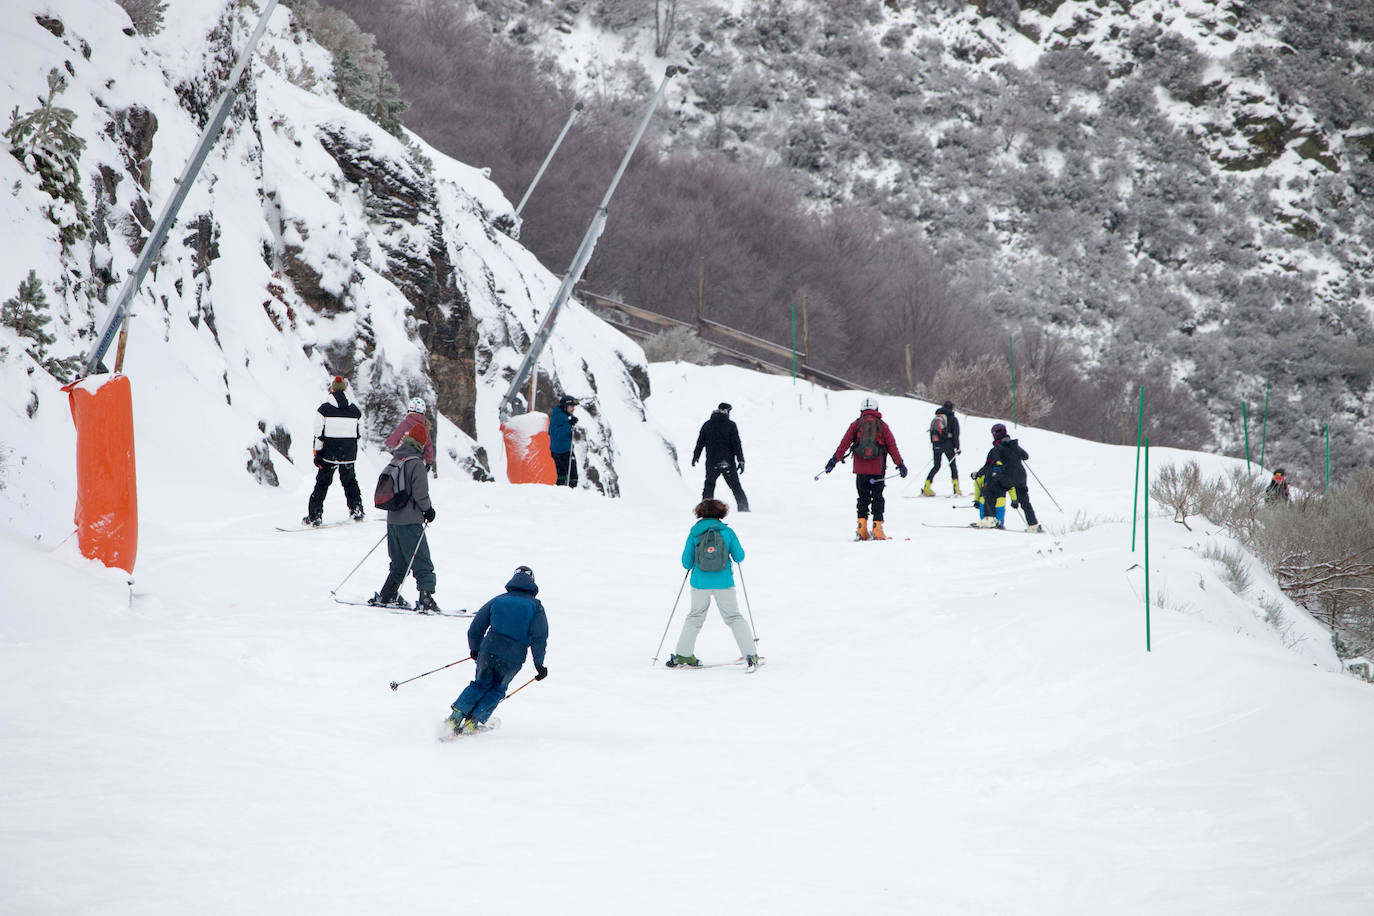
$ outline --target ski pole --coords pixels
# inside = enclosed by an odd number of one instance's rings
[[[380,545],[386,538],[386,534],[383,534],[382,538],[376,543],[334,589],[330,591],[331,596],[335,595],[338,589],[342,587]]]
[[[746,609],[749,615],[751,629],[756,650],[759,639],[752,614],[752,610],[747,591],[747,585],[744,578],[742,561],[739,565],[741,586],[743,594],[745,599]]]
[[[409,682],[468,661],[472,661],[472,657],[466,657],[427,672],[399,682],[395,681],[390,682],[389,686],[392,691],[396,691],[399,686]]]
[[[508,694],[502,700],[503,703],[508,700],[518,692],[537,680],[538,680],[538,676],[532,678]]]
[[[1029,465],[1028,460],[1023,463],[1030,472],[1037,482],[1054,503],[1061,513],[1064,511],[1033,470]]]
[[[690,571],[689,569],[685,574],[676,597],[667,623],[654,657],[651,663],[657,663],[659,654],[669,629],[683,590],[685,587]]]
[[[423,523],[421,538],[417,540],[416,546],[412,553],[410,560],[400,582],[397,586],[398,594],[401,586],[409,575],[420,546],[425,541],[428,522]]]

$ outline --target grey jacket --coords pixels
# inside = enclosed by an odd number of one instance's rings
[[[388,510],[387,521],[389,525],[417,525],[423,523],[423,511],[431,507],[425,461],[421,452],[412,445],[405,443],[393,451],[393,457],[398,459],[413,458],[419,460],[408,460],[404,462],[403,469],[406,491],[411,495],[411,500],[401,509]]]

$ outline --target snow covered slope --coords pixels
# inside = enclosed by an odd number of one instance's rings
[[[686,465],[699,426],[719,400],[730,400],[744,440],[751,514],[729,517],[748,553],[740,580],[767,665],[753,677],[731,667],[677,673],[649,663],[671,649],[682,620],[680,555],[699,478],[637,467],[657,484],[609,501],[592,493],[438,478],[432,539],[442,605],[475,607],[497,593],[517,563],[533,566],[550,618],[549,676],[503,704],[501,731],[453,744],[436,744],[433,731],[471,672],[466,663],[389,691],[387,685],[465,656],[465,621],[395,615],[331,602],[329,592],[362,597],[380,585],[386,560],[375,553],[341,583],[382,534],[376,522],[289,535],[271,529],[300,513],[306,481],[269,491],[238,478],[202,478],[190,511],[146,525],[132,597],[119,576],[7,527],[0,555],[0,911],[22,913],[562,913],[1359,914],[1374,894],[1373,691],[1340,673],[1318,627],[1290,605],[1287,638],[1263,625],[1256,602],[1278,592],[1257,566],[1248,592],[1234,596],[1198,549],[1213,538],[1152,518],[1151,586],[1167,597],[1152,613],[1153,651],[1145,653],[1142,552],[1130,553],[1129,509],[1133,452],[1022,429],[1019,437],[1062,512],[1038,488],[1033,494],[1052,535],[924,528],[971,518],[945,498],[915,499],[931,405],[885,398],[882,406],[914,475],[890,485],[888,543],[851,542],[853,483],[846,464],[815,481],[861,397],[732,369],[653,365],[647,430],[662,430]],[[696,649],[708,661],[735,657],[726,629],[710,618]],[[963,470],[979,457],[990,420],[966,418]],[[183,446],[152,431],[140,454],[154,458]],[[173,501],[156,475],[142,487],[151,502]],[[1069,531],[1077,514],[1097,523]],[[343,514],[335,493],[325,514]]]

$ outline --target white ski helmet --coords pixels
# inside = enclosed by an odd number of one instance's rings
[[[426,409],[425,401],[420,397],[416,396],[411,398],[407,404],[409,412],[425,413]]]
[[[879,405],[877,399],[871,396],[867,396],[861,402],[861,410],[878,410]]]

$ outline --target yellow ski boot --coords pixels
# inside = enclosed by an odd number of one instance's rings
[[[928,478],[924,483],[921,492],[922,496],[932,497],[935,495],[931,486],[931,482]]]
[[[957,478],[954,478],[952,482],[953,488],[953,492],[956,497],[962,496],[962,494],[959,482]]]

